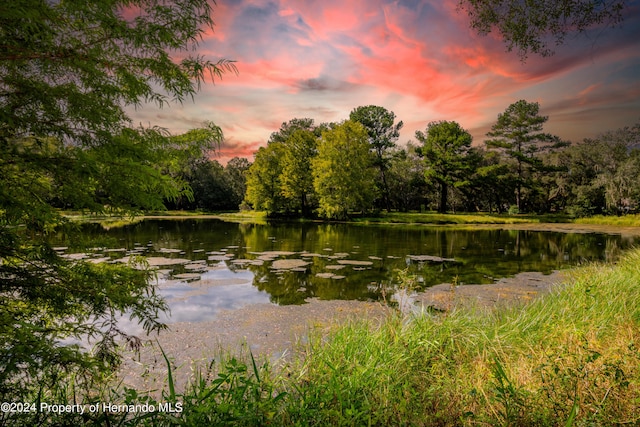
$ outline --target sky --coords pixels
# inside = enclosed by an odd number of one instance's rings
[[[293,0],[219,0],[213,9],[214,29],[206,33],[196,52],[214,61],[223,58],[236,61],[238,74],[229,73],[202,87],[194,100],[159,109],[149,104],[130,113],[135,123],[162,126],[174,133],[181,133],[211,121],[222,128],[226,139],[213,158],[224,164],[232,157],[245,157],[253,162],[253,154],[283,123],[295,118],[313,118],[316,124],[346,120],[354,107],[377,104],[391,111],[405,123],[398,141],[399,147],[415,139],[415,130],[424,130],[430,121],[455,120],[473,135],[475,144],[481,144],[499,114],[519,99],[540,103],[540,114],[550,117],[544,130],[574,142],[594,137],[603,132],[640,122],[640,0],[630,0],[622,27],[604,30],[596,29],[580,36],[570,36],[553,56],[544,58],[532,55],[523,63],[515,52],[507,52],[502,40],[492,34],[483,38],[469,28],[468,16],[456,9],[457,0],[331,0],[315,1]]]

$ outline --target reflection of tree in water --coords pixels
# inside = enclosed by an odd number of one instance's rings
[[[255,276],[253,286],[270,294],[272,301],[282,304],[301,304],[306,298],[380,300],[384,289],[388,299],[395,283],[395,270],[407,269],[418,277],[418,286],[427,287],[456,280],[460,283],[491,283],[495,279],[527,271],[539,271],[545,273],[587,261],[616,259],[620,252],[638,242],[637,238],[623,238],[613,235],[568,233],[505,229],[489,229],[416,226],[374,226],[347,224],[308,223],[238,224],[212,220],[147,220],[125,227],[105,230],[95,224],[85,226],[87,240],[110,242],[113,246],[131,249],[136,246],[150,245],[145,255],[151,256],[162,247],[179,249],[185,252],[181,257],[207,260],[207,252],[217,251],[235,255],[224,262],[231,271],[251,270]],[[272,260],[284,258],[303,259],[309,262],[304,272],[285,271],[278,273],[272,270]],[[234,264],[233,259],[258,259],[265,251],[287,251],[294,254],[278,257],[274,255],[262,265]],[[434,263],[411,261],[407,255],[427,255],[456,259],[455,263]],[[328,265],[338,264],[338,259],[372,261],[370,266],[345,266],[339,270],[326,269]],[[318,278],[318,273],[331,273],[345,277],[341,279]],[[208,264],[213,265],[219,261],[210,260]]]
[[[373,268],[355,272],[351,266],[346,266],[338,271],[333,271],[336,275],[345,277],[337,279],[320,277],[316,274],[327,272],[326,266],[333,264],[333,260],[323,257],[304,258],[311,263],[305,267],[305,272],[283,270],[279,271],[271,268],[271,263],[266,263],[261,266],[251,266],[247,267],[254,273],[254,284],[258,289],[270,293],[272,302],[283,305],[290,304],[303,304],[307,298],[316,298],[326,300],[380,300],[380,289],[372,289],[370,284],[386,274],[383,268]]]

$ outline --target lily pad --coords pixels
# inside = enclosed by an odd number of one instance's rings
[[[177,274],[173,276],[174,278],[178,279],[189,280],[193,280],[200,279],[201,275],[202,274],[194,273],[180,273],[182,274]]]
[[[226,255],[212,255],[208,256],[208,260],[211,261],[225,261],[229,260],[235,256],[232,254],[228,254]]]
[[[187,270],[205,270],[208,268],[207,267],[206,263],[198,262],[193,262],[189,264],[187,264],[183,267]]]
[[[289,256],[297,254],[295,252],[287,251],[265,251],[263,252],[258,252],[254,254],[264,256],[270,257]]]
[[[158,252],[165,253],[179,253],[183,251],[180,249],[164,248],[160,248]]]
[[[72,254],[64,254],[60,256],[63,257],[63,258],[71,260],[80,260],[85,259],[89,257],[89,255],[82,253],[74,253]]]
[[[437,256],[425,255],[408,255],[408,258],[414,261],[423,262],[432,262],[436,263],[443,262],[455,262],[455,259],[449,258],[445,258]]]
[[[337,262],[340,264],[346,265],[363,266],[368,266],[373,265],[372,261],[352,260],[338,260]]]
[[[319,253],[304,252],[299,255],[304,258],[319,257],[325,257],[326,255],[319,254]]]
[[[100,257],[98,258],[92,258],[88,260],[87,261],[87,262],[96,264],[99,263],[106,262],[110,261],[111,258],[107,257]]]
[[[158,266],[189,264],[192,261],[188,259],[178,258],[153,257],[149,257],[145,259],[150,266]],[[116,260],[118,262],[127,263],[130,261],[131,257],[127,256]]]
[[[301,268],[306,266],[310,263],[300,259],[283,259],[274,261],[271,268],[278,270],[288,270],[296,268]]]
[[[332,273],[327,272],[323,273],[318,273],[317,272],[316,277],[322,278],[326,278],[329,279],[333,277],[335,275]]]

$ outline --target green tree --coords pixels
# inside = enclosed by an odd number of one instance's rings
[[[425,163],[418,153],[419,148],[409,142],[406,149],[396,149],[393,153],[388,172],[388,182],[392,207],[405,212],[409,210],[420,210],[425,200],[425,195],[428,192],[430,184],[425,181]]]
[[[224,169],[225,173],[228,178],[232,191],[232,201],[236,208],[240,206],[246,195],[246,171],[250,168],[251,164],[247,158],[233,157],[227,164]]]
[[[550,45],[561,45],[568,35],[584,33],[596,26],[600,32],[603,27],[614,27],[622,22],[628,2],[624,0],[598,1],[592,0],[539,0],[535,1],[503,0],[459,0],[459,7],[467,13],[471,21],[470,26],[483,36],[496,30],[510,52],[515,48],[523,61],[530,52],[546,56],[552,55],[554,52]]]
[[[425,176],[426,180],[433,180],[437,183],[440,193],[439,212],[443,213],[447,212],[448,192],[449,188],[455,185],[463,185],[470,171],[470,164],[466,156],[471,146],[472,136],[455,121],[439,121],[429,123],[425,132],[416,131],[415,136],[423,145],[420,149],[420,153],[424,158],[426,165]]]
[[[290,200],[290,204],[297,210],[299,208],[304,216],[310,215],[309,204],[310,199],[313,195],[314,190],[313,185],[313,176],[311,170],[311,163],[316,154],[317,150],[316,138],[311,130],[298,129],[291,133],[284,143],[285,150],[282,159],[282,174],[281,179],[283,196]]]
[[[516,204],[518,210],[522,210],[523,188],[528,188],[531,184],[531,171],[542,170],[544,166],[538,155],[539,153],[567,145],[555,136],[542,132],[544,123],[548,120],[548,117],[539,115],[539,104],[521,100],[512,104],[502,113],[498,115],[498,120],[487,135],[491,138],[485,141],[487,148],[498,150],[514,162],[514,172]]]
[[[637,158],[640,147],[640,123],[630,127],[626,127],[613,131],[606,132],[593,139],[586,139],[582,142],[574,144],[559,153],[560,161],[567,171],[562,175],[567,194],[567,208],[570,213],[579,216],[607,213],[619,214],[637,209],[638,200],[637,195],[640,189],[640,184],[637,178]]]
[[[318,146],[318,153],[311,163],[314,177],[314,187],[318,198],[320,215],[328,218],[341,219],[347,218],[350,211],[363,211],[370,208],[374,198],[374,183],[375,171],[372,167],[372,156],[369,150],[368,135],[366,130],[361,124],[351,121],[346,121],[323,133]]]
[[[508,164],[506,164],[497,152],[486,151],[483,147],[472,147],[469,153],[471,163],[473,164],[473,172],[470,177],[470,185],[464,187],[463,189],[466,195],[468,206],[473,206],[475,211],[504,212],[513,201],[515,192],[515,188]]]
[[[224,60],[214,63],[198,56],[181,55],[183,59],[175,63],[169,53],[194,49],[203,31],[212,26],[210,3],[206,0],[189,0],[181,2],[137,1],[135,17],[131,17],[129,1],[90,2],[21,0],[0,5],[0,213],[0,396],[2,400],[25,401],[40,397],[68,375],[76,374],[77,384],[97,373],[109,371],[118,361],[117,344],[121,337],[135,347],[139,341],[119,329],[117,319],[124,314],[142,323],[146,332],[163,328],[156,315],[167,306],[155,292],[149,271],[124,265],[94,264],[62,258],[48,243],[48,236],[69,223],[51,204],[100,212],[128,212],[163,208],[163,200],[192,194],[185,182],[167,173],[159,160],[212,149],[221,139],[217,128],[210,126],[184,137],[173,137],[159,128],[132,129],[125,108],[149,101],[162,105],[172,100],[182,101],[192,96],[208,74],[218,77],[227,71],[236,71],[232,63]],[[88,339],[95,347],[90,351],[60,342]]]
[[[226,173],[226,169],[216,160],[212,160],[205,157],[193,162],[190,166],[186,179],[193,191],[193,201],[184,203],[179,207],[187,209],[201,209],[211,211],[220,211],[237,210],[244,197],[244,193],[239,197],[236,193],[230,176]]]
[[[295,132],[299,130],[312,132],[316,132],[316,127],[314,124],[314,120],[310,118],[294,118],[287,122],[283,122],[280,128],[277,132],[273,132],[270,137],[268,143],[278,142],[283,143],[287,141],[291,136]],[[319,136],[320,134],[319,132],[314,135]]]
[[[269,215],[284,211],[288,213],[301,211],[305,216],[310,214],[313,203],[313,178],[310,165],[312,159],[316,153],[316,139],[323,129],[327,129],[329,125],[315,126],[313,119],[305,118],[295,118],[287,122],[283,122],[278,132],[272,133],[266,147],[260,148],[256,154],[256,159],[247,174],[247,192],[246,201],[256,209],[267,211]]]
[[[282,184],[281,180],[282,168],[282,164],[281,160],[285,152],[284,144],[280,142],[273,142],[264,147],[260,147],[256,153],[254,161],[250,168],[247,171],[246,192],[245,201],[257,210],[264,210],[270,215],[280,212],[285,206],[285,201],[282,195]]]
[[[375,155],[374,162],[374,166],[379,170],[378,185],[381,190],[383,197],[384,206],[387,210],[391,210],[389,192],[389,188],[386,175],[391,158],[391,149],[395,148],[395,143],[399,136],[399,132],[403,126],[402,120],[395,125],[395,114],[380,106],[368,105],[370,106],[360,106],[351,111],[349,120],[360,123],[364,126],[368,134],[368,140],[372,151]]]

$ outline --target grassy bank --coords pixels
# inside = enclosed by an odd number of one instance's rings
[[[184,394],[175,394],[170,375],[162,402],[178,402],[183,405],[181,413],[87,415],[82,421],[128,425],[384,425],[441,426],[472,425],[565,426],[636,425],[640,422],[640,249],[629,253],[615,265],[596,265],[575,269],[567,284],[525,306],[484,311],[467,307],[436,315],[426,314],[413,317],[391,316],[380,325],[365,321],[342,326],[327,339],[316,339],[305,349],[306,357],[278,374],[271,372],[268,365],[258,365],[250,357],[244,362],[233,359],[215,366],[215,372],[202,372]],[[133,392],[114,391],[106,398],[113,402],[138,403],[149,401]]]
[[[618,226],[635,227],[640,227],[640,215],[636,214],[635,215],[613,216],[608,216],[598,215],[590,217],[580,218],[573,220],[574,223],[581,224],[597,224]]]
[[[396,317],[376,328],[361,324],[344,327],[325,345],[313,351],[297,372],[295,398],[290,400],[285,415],[291,423],[312,421],[316,424],[377,425],[503,425],[533,426],[637,424],[640,420],[640,250],[627,255],[617,266],[595,266],[576,270],[570,285],[525,306],[485,313],[464,308],[438,317],[422,316],[409,321]]]
[[[409,213],[395,212],[384,213],[374,216],[363,217],[355,216],[351,218],[350,222],[368,224],[431,224],[438,225],[491,224],[521,224],[566,223],[640,227],[640,215],[610,216],[601,215],[582,218],[574,218],[564,215],[530,215],[520,214],[516,215],[479,213],[443,214],[431,212],[423,213],[413,212]],[[77,221],[99,222],[109,227],[124,225],[147,218],[194,218],[205,217],[218,218],[234,222],[247,222],[264,223],[267,219],[266,212],[254,211],[246,211],[217,213],[194,211],[163,211],[161,212],[148,212],[141,216],[131,217],[115,216],[100,216],[83,214],[79,212],[63,212],[64,216]]]
[[[414,212],[410,213],[392,212],[388,212],[375,217],[353,218],[353,222],[376,223],[404,223],[427,224],[508,224],[531,223],[570,222],[569,218],[563,216],[541,215],[500,215],[484,213],[441,214],[432,212],[426,213],[420,213]]]

